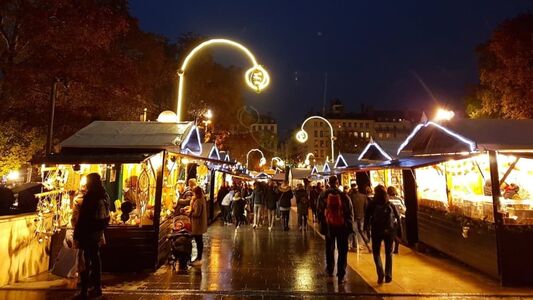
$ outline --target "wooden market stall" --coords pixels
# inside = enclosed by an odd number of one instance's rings
[[[61,143],[61,152],[44,159],[41,168],[43,183],[49,190],[58,192],[61,196],[53,201],[52,213],[58,216],[58,222],[52,225],[63,230],[69,227],[72,202],[68,195],[77,193],[89,173],[96,172],[101,175],[104,185],[112,200],[111,224],[105,231],[107,245],[102,248],[103,269],[107,271],[122,271],[155,270],[165,261],[170,249],[165,237],[171,231],[173,210],[180,193],[184,191],[186,179],[189,175],[191,161],[201,160],[202,147],[198,130],[192,122],[172,123],[117,121],[96,121],[85,127]],[[63,236],[58,236],[57,241],[62,244]]]
[[[418,125],[399,148],[398,153],[418,159],[435,159],[433,163],[414,169],[417,187],[418,209],[417,217],[419,241],[453,257],[487,274],[499,279],[503,285],[533,285],[533,261],[530,256],[533,243],[533,133],[533,120],[453,120],[443,125],[433,122],[426,122]]]

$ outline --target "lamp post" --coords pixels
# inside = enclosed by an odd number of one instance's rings
[[[305,130],[304,127],[307,122],[312,119],[317,119],[321,120],[325,122],[329,125],[330,130],[331,148],[331,155],[332,163],[334,160],[334,137],[333,128],[330,122],[326,119],[320,116],[313,116],[309,117],[305,120],[304,121],[301,126],[301,130],[296,133],[296,139],[301,143],[305,143],[308,139],[308,134]]]
[[[266,159],[262,151],[258,149],[252,149],[247,153],[246,158],[246,168],[249,169],[249,155],[253,152],[259,152],[261,155],[262,156],[259,163],[259,166],[262,166],[266,164]]]
[[[271,160],[271,166],[274,161],[276,161],[276,166],[280,168],[283,168],[285,165],[285,163],[281,158],[277,157],[273,157]]]
[[[185,84],[185,76],[187,73],[187,67],[194,55],[204,48],[213,45],[224,45],[231,46],[243,52],[249,59],[252,65],[252,67],[245,72],[244,77],[245,83],[251,88],[259,93],[269,85],[270,79],[268,72],[264,69],[262,65],[258,64],[254,55],[245,47],[241,44],[227,39],[212,39],[202,43],[193,49],[185,58],[178,72],[179,80],[177,100],[177,115],[178,121],[182,121],[183,100],[183,96]]]

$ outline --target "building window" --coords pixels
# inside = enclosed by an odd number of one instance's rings
[[[391,135],[388,131],[386,134],[386,137],[387,139],[390,138],[390,134]]]
[[[357,137],[359,137],[359,133],[358,132],[354,132],[354,136]]]
[[[370,137],[369,132],[366,132],[365,135],[366,138],[369,138]]]
[[[324,147],[324,142],[322,139],[320,142],[320,147]]]
[[[383,138],[383,133],[380,132],[378,135],[380,139]]]
[[[323,131],[320,131],[320,137],[323,137],[324,136]]]
[[[366,129],[370,128],[369,127],[369,123],[368,122],[366,123],[365,124]]]
[[[315,138],[318,137],[318,132],[316,129],[314,132],[314,136]]]

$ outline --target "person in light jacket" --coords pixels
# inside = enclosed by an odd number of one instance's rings
[[[207,232],[208,225],[207,214],[207,206],[205,197],[203,192],[200,187],[196,186],[193,190],[194,194],[191,201],[190,212],[192,230],[192,234],[194,239],[197,246],[197,258],[190,265],[197,266],[201,266],[202,262],[203,246],[203,234]]]

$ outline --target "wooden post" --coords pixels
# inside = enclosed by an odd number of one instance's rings
[[[163,185],[164,169],[166,165],[167,152],[165,149],[163,152],[161,166],[159,170],[156,170],[157,177],[156,178],[156,190],[154,202],[154,215],[153,220],[155,248],[154,266],[154,270],[156,270],[158,266],[159,262],[159,243],[160,223],[160,219],[162,203],[162,195]]]
[[[501,191],[500,190],[500,182],[499,178],[497,156],[496,151],[490,150],[488,152],[490,168],[490,175],[492,192],[493,206],[493,212],[495,228],[496,238],[496,254],[497,258],[498,272],[500,276],[500,280],[502,280],[502,270],[500,253],[501,247],[500,243],[503,225],[503,216],[499,212]]]
[[[405,231],[407,236],[407,241],[410,246],[414,246],[418,241],[418,224],[417,220],[418,206],[416,179],[414,175],[414,171],[410,169],[402,170],[404,190],[404,197],[406,208],[406,227]]]

